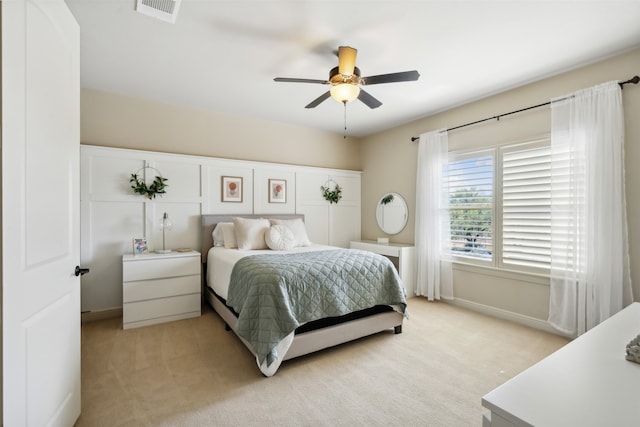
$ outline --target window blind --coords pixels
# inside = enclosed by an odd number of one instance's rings
[[[539,147],[528,149],[502,152],[502,219],[503,223],[502,248],[502,262],[506,265],[515,265],[548,269],[551,261],[551,160],[551,147]]]

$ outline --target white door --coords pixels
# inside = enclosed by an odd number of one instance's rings
[[[63,0],[12,0],[1,2],[2,14],[2,214],[3,418],[4,426],[72,426],[80,413],[80,279],[73,274],[79,259],[79,29]]]

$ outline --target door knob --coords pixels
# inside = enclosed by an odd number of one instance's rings
[[[90,269],[88,268],[80,268],[80,266],[76,266],[75,269],[75,275],[76,277],[79,276],[89,273]]]

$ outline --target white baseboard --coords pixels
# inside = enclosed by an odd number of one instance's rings
[[[441,301],[446,303],[490,316],[506,320],[526,326],[541,330],[558,335],[564,336],[564,335],[551,326],[547,321],[520,314],[467,300],[456,298],[452,300],[442,299]]]
[[[118,317],[122,318],[123,313],[122,308],[111,309],[98,311],[87,311],[81,313],[81,323],[85,323],[105,319]]]

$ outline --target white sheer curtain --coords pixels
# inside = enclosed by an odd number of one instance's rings
[[[450,238],[450,228],[448,208],[448,190],[443,176],[448,164],[448,135],[446,131],[440,130],[420,135],[418,158],[416,189],[415,243],[416,247],[417,270],[416,295],[426,296],[430,300],[444,298],[453,299],[452,273],[451,262],[447,259],[448,245]]]
[[[617,82],[610,82],[577,92],[571,96],[552,101],[552,126],[551,143],[552,147],[551,210],[551,281],[549,322],[560,331],[572,335],[580,335],[633,302],[629,264],[624,173],[624,122],[620,87]]]

